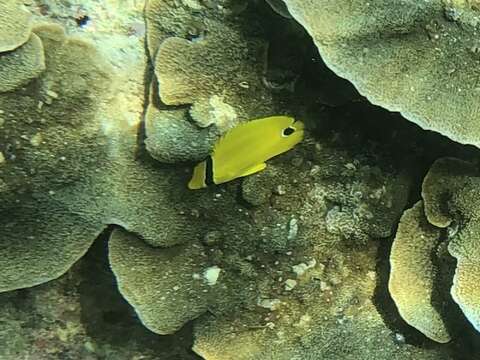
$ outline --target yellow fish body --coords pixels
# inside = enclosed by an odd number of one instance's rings
[[[238,125],[217,141],[211,155],[205,160],[194,167],[192,178],[188,184],[188,189],[198,189],[203,188],[212,183],[217,184],[223,183],[239,177],[250,175],[263,170],[266,166],[265,161],[291,149],[303,139],[304,131],[303,123],[287,116],[274,116],[251,121]]]

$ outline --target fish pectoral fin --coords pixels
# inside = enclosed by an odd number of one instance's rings
[[[266,163],[261,163],[259,164],[254,166],[242,172],[239,176],[243,177],[246,176],[251,175],[255,173],[259,172],[265,169],[266,167]]]

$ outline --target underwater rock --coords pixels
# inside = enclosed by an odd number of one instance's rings
[[[351,81],[359,91],[373,103],[392,111],[399,111],[406,118],[425,129],[437,131],[455,141],[480,147],[480,129],[478,119],[478,83],[476,73],[479,61],[478,52],[479,45],[477,37],[479,9],[469,1],[420,1],[413,0],[392,2],[387,0],[364,1],[360,0],[350,1],[284,0],[290,13],[312,36],[325,63],[339,75]]]
[[[405,320],[436,341],[445,342],[449,339],[442,324],[446,314],[439,315],[432,305],[436,299],[432,299],[433,290],[439,280],[435,278],[435,263],[440,263],[435,250],[441,242],[448,242],[448,251],[457,261],[455,274],[450,294],[473,326],[480,332],[480,294],[476,285],[480,275],[480,243],[477,236],[480,218],[478,212],[480,197],[478,190],[480,186],[478,173],[473,164],[455,158],[441,158],[434,163],[425,177],[422,189],[425,213],[419,203],[414,208],[405,212],[395,239],[390,259],[392,264],[389,288],[402,316]],[[417,312],[423,313],[420,317]]]
[[[13,50],[25,43],[30,38],[31,26],[31,13],[24,8],[23,1],[17,0],[3,0],[0,4],[0,53]]]
[[[316,199],[322,196],[326,209],[325,216],[327,231],[358,243],[366,242],[370,238],[382,238],[390,236],[396,226],[398,215],[405,207],[412,180],[412,176],[407,168],[400,171],[395,170],[386,166],[381,167],[367,160],[363,160],[359,153],[353,156],[343,151],[330,152],[328,148],[324,146],[314,152],[317,165],[312,168],[312,173],[319,172],[324,179],[325,184],[320,187],[316,186],[311,189],[311,196]]]
[[[251,205],[255,206],[259,206],[268,202],[274,191],[271,181],[273,176],[269,173],[275,173],[275,169],[271,166],[267,166],[265,170],[252,176],[249,176],[244,179],[242,183],[242,198],[246,201]]]

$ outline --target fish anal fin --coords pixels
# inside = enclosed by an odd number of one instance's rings
[[[240,177],[248,176],[261,171],[265,169],[267,165],[265,164],[267,163],[260,163],[242,172],[239,176]]]
[[[199,189],[203,188],[207,186],[206,181],[206,167],[207,169],[206,161],[203,161],[195,166],[192,177],[188,184],[188,188],[192,190]]]

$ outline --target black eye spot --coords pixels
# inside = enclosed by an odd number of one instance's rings
[[[295,129],[291,127],[289,127],[283,130],[283,136],[288,136],[294,133],[295,131]]]

